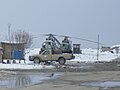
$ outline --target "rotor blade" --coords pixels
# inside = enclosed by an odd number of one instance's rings
[[[96,43],[98,44],[98,43],[97,41],[90,40],[77,37],[72,37],[65,35],[59,35],[53,34],[49,33],[51,34],[41,34],[33,36],[33,38],[37,38],[41,36],[51,36],[52,34],[52,36],[65,37],[76,39],[77,39],[89,42]],[[106,44],[100,43],[99,42],[100,45],[104,45]]]
[[[36,35],[32,35],[32,38],[38,38],[44,36],[43,34],[40,34]]]
[[[89,42],[96,43],[98,44],[99,43],[96,41],[90,40],[77,37],[72,37],[64,35],[55,35],[61,37],[66,37],[70,38],[77,39]],[[104,45],[106,44],[100,43],[99,44],[103,45]]]
[[[70,37],[72,38],[81,40],[89,42],[96,43],[98,44],[98,42],[96,41],[86,39],[75,37]],[[104,45],[103,43],[99,43],[99,44]]]
[[[39,34],[37,35],[32,35],[33,38],[37,38],[45,36],[52,36],[50,35],[55,36],[54,34]]]

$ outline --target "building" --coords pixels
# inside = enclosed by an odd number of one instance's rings
[[[3,58],[3,49],[4,48],[0,47],[0,64],[2,62]]]
[[[120,53],[120,45],[114,45],[116,46],[112,46],[111,48],[116,54]]]
[[[13,43],[5,42],[1,42],[0,45],[3,49],[3,59],[14,59],[23,60],[24,58],[24,43]]]

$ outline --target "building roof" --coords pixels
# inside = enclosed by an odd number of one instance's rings
[[[11,45],[16,44],[24,44],[26,43],[18,42],[14,42],[4,41],[0,43],[3,44],[13,44]]]

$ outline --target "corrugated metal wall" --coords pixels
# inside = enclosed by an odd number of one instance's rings
[[[3,56],[3,49],[0,49],[0,64],[2,62]]]
[[[13,54],[13,59],[18,59],[19,60],[23,59],[23,52],[22,51],[14,50],[12,54]]]

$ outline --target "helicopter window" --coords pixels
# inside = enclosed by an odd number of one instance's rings
[[[43,43],[43,45],[46,45],[46,43]]]
[[[50,41],[48,44],[51,45]]]
[[[49,51],[45,51],[43,54],[43,55],[47,55],[51,53]]]
[[[65,44],[62,45],[65,46]]]
[[[43,45],[43,48],[45,48],[45,45]]]

